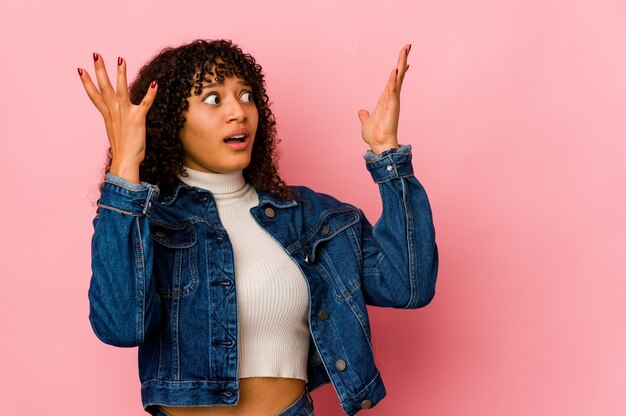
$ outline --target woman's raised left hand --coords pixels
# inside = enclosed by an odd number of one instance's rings
[[[409,67],[407,63],[408,55],[411,48],[410,44],[403,46],[399,54],[397,65],[391,73],[384,90],[379,99],[375,109],[371,115],[367,110],[362,109],[357,113],[361,123],[361,132],[363,140],[369,144],[373,153],[378,154],[386,150],[399,147],[397,136],[399,118],[400,102],[400,93],[404,77]]]

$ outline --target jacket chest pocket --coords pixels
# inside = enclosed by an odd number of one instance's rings
[[[320,220],[308,233],[302,245],[308,253],[311,261],[315,262],[320,255],[320,251],[323,251],[328,246],[332,247],[331,251],[338,260],[347,260],[347,258],[360,258],[359,244],[349,229],[359,222],[359,216],[357,211],[350,209],[351,210],[332,211],[325,215]]]
[[[154,271],[156,279],[157,290],[162,297],[183,297],[191,293],[197,284],[198,275],[197,270],[197,239],[194,225],[182,226],[168,226],[151,224],[154,255]]]
[[[345,296],[347,292],[360,284],[360,252],[359,243],[353,228],[358,226],[359,218],[358,211],[352,210],[332,211],[320,219],[316,226],[312,228],[303,244],[304,249],[307,254],[307,263],[317,268],[334,287],[338,297]]]

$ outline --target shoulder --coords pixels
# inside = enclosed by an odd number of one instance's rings
[[[297,203],[303,205],[304,209],[314,209],[322,211],[327,210],[353,210],[360,211],[357,207],[349,203],[342,201],[335,197],[325,193],[317,191],[307,186],[299,185],[291,185],[290,188],[293,191],[294,197]]]

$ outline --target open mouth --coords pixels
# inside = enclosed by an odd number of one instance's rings
[[[234,136],[229,137],[225,139],[224,138],[224,142],[229,143],[233,143],[233,142],[237,143],[242,143],[246,140],[247,136],[245,135],[236,135]]]

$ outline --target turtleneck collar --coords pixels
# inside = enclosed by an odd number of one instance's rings
[[[215,196],[232,194],[242,190],[246,185],[242,170],[226,173],[222,173],[204,172],[192,169],[186,166],[183,167],[189,175],[186,177],[179,173],[178,177],[180,180],[188,185],[205,189],[211,191]]]

